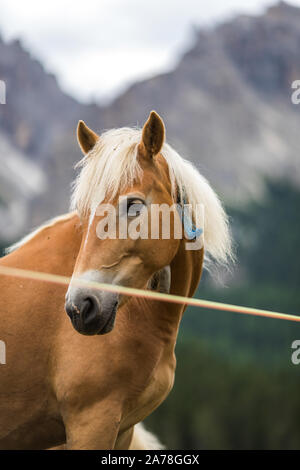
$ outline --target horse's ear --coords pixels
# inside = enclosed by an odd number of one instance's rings
[[[142,142],[144,146],[146,152],[148,156],[152,157],[159,153],[161,149],[164,142],[165,134],[165,127],[163,121],[159,115],[155,111],[151,111],[148,119],[143,128],[142,135]]]
[[[84,154],[88,153],[94,146],[97,141],[100,137],[86,125],[84,121],[80,120],[78,123],[77,130],[77,137],[80,147]]]

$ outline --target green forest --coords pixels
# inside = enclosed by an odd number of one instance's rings
[[[174,449],[300,449],[300,367],[291,363],[291,344],[296,339],[300,339],[300,323],[261,318],[204,309],[188,308],[184,315],[176,348],[177,368],[174,388],[167,399],[146,421],[147,426],[158,435],[167,448]],[[300,192],[288,183],[268,181],[266,196],[261,202],[252,202],[240,209],[228,207],[236,249],[236,264],[232,269],[232,279],[224,286],[214,288],[209,275],[205,273],[195,296],[200,298],[294,314],[300,313],[300,300],[299,291],[300,269],[298,248],[300,237]]]

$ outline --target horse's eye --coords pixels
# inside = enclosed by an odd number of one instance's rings
[[[127,213],[128,217],[138,217],[142,212],[145,206],[143,202],[141,200],[137,199],[131,199],[133,200],[128,200],[127,207]]]

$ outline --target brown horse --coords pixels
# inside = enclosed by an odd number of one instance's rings
[[[109,203],[118,210],[117,228],[124,222],[140,223],[156,203],[171,207],[175,202],[192,204],[192,220],[197,203],[205,206],[205,255],[218,262],[225,262],[230,256],[230,240],[226,216],[216,195],[207,182],[190,163],[184,160],[164,140],[164,124],[156,112],[152,112],[142,130],[125,128],[108,131],[99,137],[80,120],[78,128],[78,141],[85,155],[80,165],[81,170],[74,186],[72,202],[73,212],[49,222],[21,241],[0,261],[1,265],[71,276],[72,280],[68,289],[43,282],[0,276],[0,339],[6,344],[6,365],[0,364],[0,449],[42,449],[66,443],[68,449],[148,449],[156,446],[138,424],[165,399],[173,385],[176,360],[174,352],[179,325],[184,309],[182,305],[137,298],[122,298],[116,294],[79,287],[73,280],[81,278],[119,285],[160,290],[184,296],[192,296],[201,277],[204,249],[188,249],[185,233],[179,238],[172,233],[168,239],[161,235],[162,216],[159,217],[159,237],[99,237],[99,227],[106,216],[98,209]],[[175,210],[171,218],[171,228],[181,219]]]

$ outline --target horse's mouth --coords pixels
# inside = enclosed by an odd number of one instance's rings
[[[95,334],[99,335],[103,335],[108,333],[111,332],[114,326],[115,322],[116,314],[118,307],[118,301],[116,301],[112,309],[112,311],[106,322],[102,328],[102,329]]]

